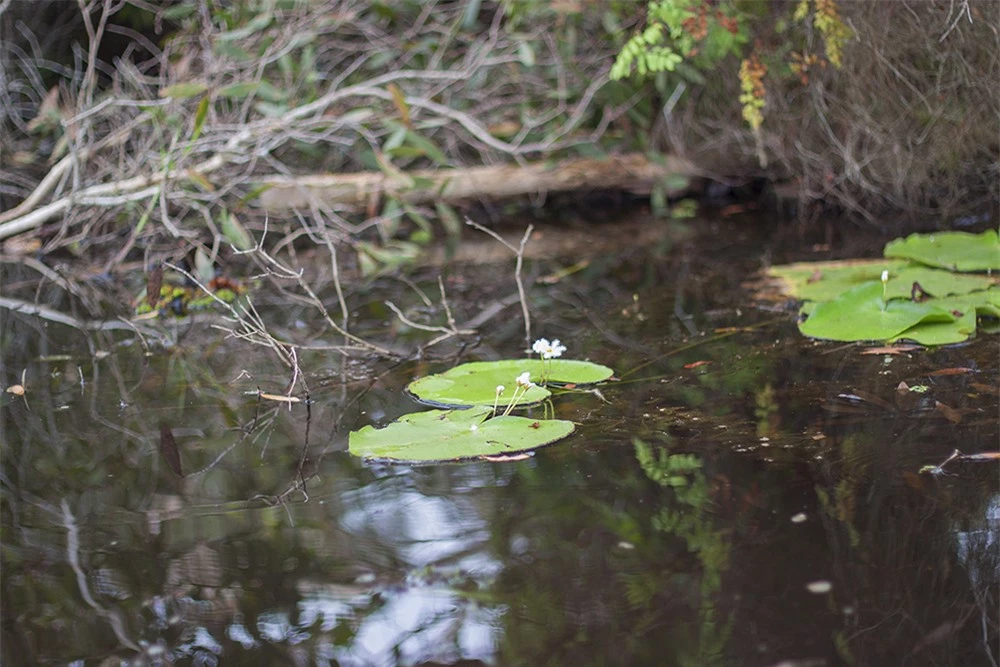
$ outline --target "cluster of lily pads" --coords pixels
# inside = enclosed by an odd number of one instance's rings
[[[417,379],[407,386],[407,392],[419,402],[442,409],[409,413],[382,428],[366,426],[349,434],[349,452],[363,458],[388,462],[426,463],[472,459],[500,460],[521,457],[531,450],[564,438],[573,432],[575,425],[571,421],[543,418],[537,419],[511,415],[513,410],[539,404],[551,397],[550,387],[566,387],[597,383],[609,379],[614,373],[609,367],[585,361],[558,359],[566,349],[559,341],[540,339],[531,348],[540,358],[515,359],[461,364],[445,372]]]
[[[994,274],[1000,267],[1000,240],[995,229],[979,234],[949,232],[934,234],[915,234],[886,244],[883,259],[804,263],[772,267],[767,273],[781,281],[783,293],[802,301],[799,329],[805,336],[836,341],[910,341],[929,346],[962,342],[975,335],[977,329],[995,333],[1000,312],[1000,276]]]

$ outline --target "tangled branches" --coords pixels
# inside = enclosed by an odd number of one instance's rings
[[[1,17],[6,36],[4,59],[20,72],[19,84],[4,88],[5,129],[20,161],[39,165],[38,139],[43,114],[55,120],[43,129],[54,143],[48,172],[34,181],[14,176],[15,165],[3,164],[4,201],[21,200],[19,205],[0,213],[0,240],[54,222],[45,232],[49,248],[73,242],[91,247],[119,229],[133,227],[132,243],[146,248],[153,239],[195,236],[202,220],[211,228],[217,207],[237,207],[254,197],[253,180],[263,175],[300,173],[303,167],[341,172],[377,167],[392,171],[413,167],[495,163],[551,154],[594,142],[623,108],[602,110],[594,103],[604,83],[608,52],[586,44],[569,53],[556,24],[565,18],[549,11],[546,21],[510,30],[512,19],[499,9],[469,17],[460,4],[430,2],[378,12],[365,2],[346,0],[297,4],[293,10],[252,10],[241,2],[227,9],[192,2],[161,9],[133,0],[127,6],[151,10],[155,26],[176,26],[161,48],[132,30],[130,45],[112,64],[96,60],[109,17],[126,5],[124,0],[79,0],[89,46],[79,51],[80,71],[61,71],[56,93],[50,93],[41,70],[48,62],[28,24],[7,13]],[[358,227],[338,225],[338,240],[349,239]]]

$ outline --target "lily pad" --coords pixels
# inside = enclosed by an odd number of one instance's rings
[[[901,260],[867,259],[865,260],[840,260],[824,262],[805,262],[771,267],[767,272],[770,276],[779,278],[782,283],[782,292],[789,297],[805,301],[826,301],[836,298],[848,290],[871,281],[879,281],[883,270],[888,270],[892,274],[908,266],[908,262]]]
[[[960,271],[982,271],[1000,268],[1000,239],[996,230],[987,230],[980,235],[963,232],[946,232],[931,234],[913,234],[904,239],[897,239],[887,244],[884,251],[886,257],[911,259],[929,265]]]
[[[912,298],[913,283],[918,283],[921,289],[927,294],[937,297],[968,294],[975,291],[986,290],[996,283],[997,277],[972,274],[964,274],[916,265],[911,265],[891,273],[886,288],[887,298]]]
[[[507,456],[538,448],[568,436],[575,429],[572,422],[561,420],[536,420],[514,416],[487,418],[492,412],[492,407],[482,406],[467,410],[435,410],[409,414],[381,429],[367,426],[349,435],[349,452],[362,458],[395,462],[415,462],[419,463],[448,462],[497,456]]]
[[[911,340],[927,346],[952,344],[964,341],[976,333],[978,317],[1000,318],[1000,290],[994,289],[987,292],[977,292],[966,295],[933,300],[929,302],[950,312],[957,318],[951,322],[923,322],[905,331],[889,341]]]
[[[435,406],[460,407],[495,404],[497,386],[502,384],[505,388],[496,404],[506,407],[513,398],[516,377],[527,371],[532,381],[559,384],[592,384],[606,380],[613,375],[613,370],[605,366],[584,361],[555,359],[547,362],[537,359],[521,359],[484,362],[471,362],[457,366],[443,373],[427,376],[414,381],[407,388],[412,395],[422,402]],[[518,405],[527,405],[543,401],[552,394],[543,386],[533,385],[522,395],[518,394]]]
[[[798,326],[802,334],[816,338],[843,341],[888,340],[923,322],[954,322],[957,318],[947,310],[936,305],[931,301],[921,303],[899,299],[884,303],[882,293],[883,287],[880,282],[872,282],[850,290],[834,300],[816,304],[806,320]]]

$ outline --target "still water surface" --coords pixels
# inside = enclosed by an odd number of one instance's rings
[[[463,361],[521,356],[524,343],[509,257],[419,270],[413,280],[432,305],[405,283],[386,279],[348,293],[358,332],[403,350],[433,336],[402,325],[382,302],[389,298],[413,318],[439,325],[444,317],[435,289],[442,272],[459,325],[503,300],[512,304],[481,324],[478,337],[430,348],[419,362],[346,359],[331,351],[300,351],[311,403],[288,405],[258,400],[253,391],[282,394],[291,375],[268,350],[224,337],[207,322],[157,325],[168,346],[121,331],[84,336],[70,328],[2,310],[3,380],[7,387],[25,374],[26,396],[2,398],[2,664],[82,664],[523,665],[997,665],[1000,569],[1000,481],[996,463],[950,463],[940,475],[917,474],[960,448],[966,454],[997,449],[997,338],[984,336],[968,345],[898,356],[861,354],[863,347],[803,341],[791,313],[756,305],[744,283],[764,263],[878,254],[884,239],[837,240],[828,249],[800,232],[738,219],[696,222],[684,235],[660,220],[662,233],[639,238],[627,221],[602,227],[590,252],[545,227],[535,241],[571,249],[527,262],[535,334],[563,340],[572,356],[613,366],[621,381],[553,398],[555,416],[578,422],[576,434],[521,461],[413,467],[365,463],[345,453],[348,432],[420,409],[403,391],[407,381]],[[263,288],[255,297],[267,322],[300,342],[328,343],[316,313]],[[161,444],[164,427],[177,442],[181,475]],[[929,388],[923,395],[896,391],[900,382]],[[578,270],[557,280],[551,276],[582,259]],[[7,266],[6,285],[26,276]]]

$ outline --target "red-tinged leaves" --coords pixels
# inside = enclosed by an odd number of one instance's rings
[[[953,408],[943,403],[935,401],[935,408],[947,419],[956,425],[961,422],[965,411]]]
[[[918,282],[914,281],[911,288],[911,300],[915,302],[923,302],[930,298],[932,298],[930,294],[925,291]]]
[[[944,376],[959,375],[975,373],[975,369],[964,367],[954,367],[952,368],[945,368],[930,372],[927,375],[932,377],[937,376]]]
[[[692,369],[711,364],[711,361],[702,360],[683,365],[683,369]]]
[[[146,288],[146,302],[150,307],[155,308],[160,298],[163,275],[163,271],[162,264],[157,264],[148,274]]]
[[[991,385],[983,383],[973,382],[969,386],[984,394],[1000,397],[1000,386]]]
[[[988,452],[983,452],[972,454],[962,455],[958,458],[962,460],[975,461],[989,461],[1000,460],[1000,451],[992,451]]]
[[[170,468],[179,476],[183,477],[183,475],[179,450],[170,428],[165,424],[160,423],[160,452]]]

